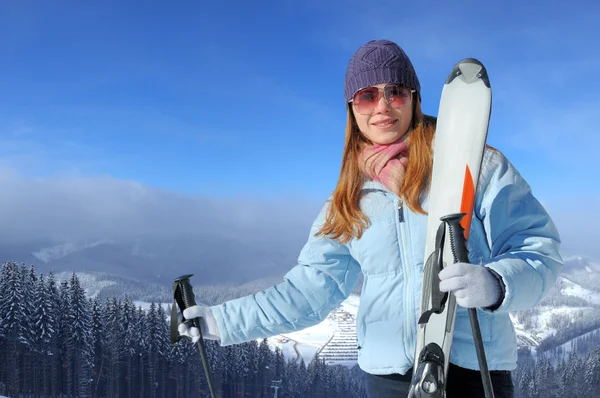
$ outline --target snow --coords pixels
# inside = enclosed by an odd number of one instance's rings
[[[517,342],[520,347],[535,347],[539,345],[542,340],[538,337],[531,331],[526,330],[524,326],[518,320],[516,314],[509,314],[509,315],[514,326],[517,337]]]
[[[101,245],[109,242],[100,240],[99,241],[85,242],[69,242],[54,246],[40,249],[36,252],[32,253],[32,255],[41,261],[47,263],[67,256],[73,253],[90,248]]]
[[[592,304],[600,304],[600,293],[595,292],[585,288],[566,279],[563,279],[563,288],[561,291],[562,294],[569,296],[573,296],[582,298]],[[588,266],[586,269],[590,269]],[[594,272],[592,269],[590,272]]]
[[[333,341],[336,334],[341,332],[338,316],[344,317],[345,313],[351,315],[351,321],[353,324],[357,314],[360,299],[358,295],[352,295],[347,299],[341,303],[339,307],[335,310],[324,320],[318,324],[303,330],[271,337],[267,339],[269,345],[273,350],[277,347],[281,349],[286,359],[294,359],[299,362],[301,357],[307,365],[314,359],[315,355],[325,348],[327,344]],[[356,364],[356,360],[342,361],[327,361],[331,364],[338,364],[351,367]]]
[[[571,323],[575,323],[576,319],[580,318],[582,313],[595,310],[591,307],[574,307],[562,306],[556,307],[538,306],[539,313],[532,317],[532,328],[526,330],[523,325],[518,322],[516,314],[510,314],[512,320],[516,330],[518,339],[520,340],[520,345],[529,346],[537,346],[542,340],[555,334],[558,331],[550,325],[554,316],[558,316],[570,319]]]
[[[334,328],[330,321],[326,320],[319,324],[305,329],[304,330],[271,337],[267,339],[270,347],[273,349],[277,348],[281,349],[286,359],[294,359],[299,362],[301,357],[306,364],[310,363],[316,354],[332,337]]]
[[[112,285],[117,283],[113,281],[104,280],[103,278],[93,274],[76,272],[76,275],[79,280],[81,287],[86,291],[86,296],[90,298],[94,298],[105,288]],[[63,280],[70,280],[73,273],[71,272],[61,272],[55,275],[55,276],[58,281]]]
[[[340,332],[339,316],[345,317],[344,314],[349,314],[353,324],[357,314],[360,298],[356,295],[352,295],[347,299],[323,321],[318,324],[303,330],[274,336],[267,338],[267,341],[271,349],[279,348],[282,352],[286,360],[293,359],[299,363],[302,358],[307,366],[314,359],[315,355],[331,342],[336,334]],[[141,308],[145,311],[149,310],[151,303],[143,301],[132,301],[136,308]],[[357,361],[335,361],[335,364],[339,364],[351,367],[355,365]],[[173,303],[163,303],[162,305],[167,313],[167,320],[170,321],[170,317],[169,306]],[[259,343],[263,340],[258,338],[257,342]]]

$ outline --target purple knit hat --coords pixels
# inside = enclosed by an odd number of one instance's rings
[[[384,83],[397,83],[402,84],[420,93],[420,84],[412,64],[410,60],[403,50],[395,43],[387,40],[373,40],[360,47],[350,60],[346,71],[344,93],[346,102],[350,101],[356,92],[360,89],[377,84]]]

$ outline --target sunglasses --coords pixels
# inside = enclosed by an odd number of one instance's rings
[[[353,103],[354,109],[359,113],[365,115],[371,114],[377,106],[381,98],[382,94],[386,101],[392,108],[401,109],[409,106],[412,102],[412,94],[417,91],[398,84],[386,84],[383,89],[376,87],[367,87],[356,92],[350,102]]]

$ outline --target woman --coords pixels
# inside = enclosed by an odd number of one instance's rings
[[[319,323],[349,295],[362,271],[364,279],[357,319],[358,363],[367,376],[368,396],[380,398],[406,396],[412,372],[423,269],[429,181],[432,165],[432,142],[435,132],[435,119],[422,114],[420,103],[420,84],[411,62],[402,49],[392,41],[379,40],[366,43],[350,59],[345,78],[345,94],[348,110],[345,144],[340,176],[336,188],[313,224],[308,240],[299,255],[298,264],[285,275],[284,282],[258,293],[210,307],[195,306],[185,310],[183,315],[188,319],[199,317],[204,338],[219,340],[223,346],[302,329]],[[559,235],[552,221],[517,171],[500,152],[488,147],[484,155],[468,245],[470,263],[449,264],[440,274],[440,290],[456,295],[458,305],[448,378],[447,397],[483,397],[480,372],[466,308],[477,307],[489,367],[496,397],[513,397],[513,386],[510,371],[516,368],[516,335],[508,312],[530,308],[540,301],[553,285],[562,267],[559,250]],[[196,340],[199,332],[180,324],[180,333]]]

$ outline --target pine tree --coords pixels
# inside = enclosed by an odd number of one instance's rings
[[[156,303],[152,302],[146,315],[147,321],[146,325],[147,355],[147,359],[146,368],[148,376],[148,386],[147,397],[156,398],[157,392],[159,385],[159,375],[161,354],[160,349],[161,344],[158,340],[158,336],[160,335],[161,321],[159,318]]]
[[[225,370],[223,374],[223,380],[224,384],[223,395],[228,397],[229,396],[236,396],[235,387],[235,345],[230,345],[223,348],[223,353],[225,366]]]
[[[518,381],[518,388],[522,395],[524,396],[528,396],[529,392],[529,387],[530,385],[533,381],[533,376],[530,368],[528,365],[524,365],[520,374],[520,377]]]
[[[583,381],[584,381],[583,374],[584,371],[582,362],[576,353],[573,350],[570,354],[562,375],[562,383],[565,387],[563,398],[580,398],[585,395],[583,388],[584,388]]]
[[[279,347],[276,347],[274,354],[274,358],[273,369],[274,373],[273,377],[278,380],[282,379],[284,375],[285,359],[283,353]]]
[[[236,379],[237,390],[242,396],[246,396],[246,385],[249,381],[250,369],[250,364],[253,359],[250,350],[251,348],[249,343],[245,343],[237,345],[234,351],[236,355],[235,362],[237,380]]]
[[[35,285],[37,277],[32,266],[28,269],[23,263],[20,267],[20,273],[22,285],[21,295],[23,302],[24,311],[27,316],[21,320],[22,326],[24,329],[24,337],[23,341],[24,345],[21,355],[21,369],[20,373],[23,375],[20,390],[22,392],[30,394],[37,388],[35,385],[35,371],[37,367],[35,349],[33,346],[35,338],[33,320],[32,315],[34,311],[33,301]]]
[[[103,349],[104,353],[103,364],[103,369],[107,369],[104,373],[106,376],[106,386],[105,394],[108,396],[122,396],[121,390],[120,377],[124,354],[123,343],[122,339],[123,331],[121,321],[120,323],[122,309],[121,302],[114,297],[106,302],[104,309],[103,316],[106,333],[105,334],[105,345]]]
[[[249,360],[247,368],[247,380],[250,386],[251,394],[253,396],[257,395],[261,388],[259,385],[260,381],[258,375],[259,375],[258,360],[259,353],[258,351],[259,347],[257,341],[252,340],[247,343],[248,345],[248,358]]]
[[[320,398],[325,396],[325,383],[326,379],[325,370],[325,362],[317,357],[311,361],[308,367],[309,379],[311,383],[311,390],[310,397]]]
[[[584,378],[585,384],[589,390],[586,392],[587,396],[593,397],[600,396],[600,347],[598,347],[590,353],[586,359],[584,369]]]
[[[169,324],[167,322],[167,317],[163,306],[160,302],[157,307],[157,317],[158,327],[156,336],[156,346],[158,358],[158,379],[160,396],[163,397],[166,395],[166,390],[168,386],[168,376],[170,369],[171,352],[172,350],[169,344],[170,336]]]
[[[172,356],[172,366],[170,376],[174,381],[176,397],[179,398],[190,396],[190,391],[195,389],[202,390],[201,386],[195,382],[194,375],[189,371],[193,361],[193,348],[194,348],[189,339],[185,338],[181,338],[173,347]]]
[[[343,367],[339,366],[330,367],[330,376],[329,380],[330,384],[330,389],[332,396],[347,396],[345,387],[348,381],[345,376],[347,373]]]
[[[54,332],[50,337],[47,349],[49,354],[49,361],[48,365],[50,370],[49,381],[50,396],[57,397],[61,391],[61,382],[62,368],[61,355],[59,341],[61,337],[61,309],[59,300],[60,300],[59,292],[54,274],[50,271],[48,279],[46,290],[52,313]]]
[[[272,377],[271,373],[270,365],[273,361],[274,356],[269,346],[267,338],[264,338],[259,345],[258,354],[257,366],[260,373],[263,376],[260,381],[261,387],[263,393],[270,390],[270,388]]]
[[[4,365],[5,388],[8,395],[16,395],[20,390],[22,375],[20,372],[21,366],[21,360],[24,346],[30,344],[27,340],[28,332],[24,325],[24,320],[27,316],[26,309],[24,304],[22,280],[18,266],[15,262],[8,262],[3,265],[2,272],[2,277],[0,280],[0,290],[3,292],[0,303],[0,329],[2,330],[4,342],[4,348],[1,353],[5,360],[1,361],[0,366]]]
[[[284,393],[293,397],[299,396],[300,392],[300,381],[298,377],[299,366],[294,359],[291,359],[286,362],[285,369],[285,375],[282,386]]]
[[[35,353],[38,366],[34,366],[34,394],[40,394],[46,397],[50,392],[50,380],[52,373],[50,369],[52,353],[51,349],[56,331],[56,322],[54,308],[54,304],[44,277],[42,274],[35,284],[35,291],[33,297],[32,332],[33,336],[33,348]]]
[[[68,370],[72,384],[70,392],[75,396],[80,397],[90,397],[92,390],[91,386],[93,363],[93,339],[92,328],[91,307],[77,276],[73,274],[70,281],[69,310],[70,332],[67,341],[67,356],[70,369]]]
[[[103,310],[99,299],[96,296],[93,300],[91,307],[92,330],[93,338],[93,357],[92,361],[93,365],[92,376],[92,396],[94,397],[98,396],[100,392],[104,391],[106,378],[104,375],[106,371],[104,368],[105,350],[106,343],[106,332],[103,317]]]
[[[123,338],[124,357],[125,365],[124,369],[125,373],[125,382],[127,390],[126,397],[131,398],[135,395],[135,389],[136,381],[140,381],[136,371],[140,350],[139,339],[141,322],[140,317],[133,303],[128,297],[123,302],[121,316],[121,322],[124,333]]]
[[[148,319],[143,309],[140,306],[137,310],[138,333],[137,336],[138,339],[137,344],[139,349],[138,366],[138,397],[142,398],[146,397],[146,393],[148,390],[146,374],[146,368],[148,348],[149,343],[147,336],[147,331]]]
[[[301,357],[298,371],[299,387],[298,385],[299,391],[299,396],[308,396],[310,389],[309,374],[303,357]]]
[[[205,343],[208,361],[210,365],[211,373],[215,389],[222,395],[224,377],[227,366],[225,356],[225,352],[216,341],[208,340]],[[200,358],[199,357],[199,352],[197,347],[191,347],[194,357],[198,359],[197,363],[199,368],[197,372],[205,375],[205,370]],[[206,385],[205,389],[209,387]]]
[[[69,286],[67,280],[61,280],[58,289],[58,299],[57,306],[58,310],[57,335],[57,358],[60,362],[59,373],[57,380],[58,385],[57,389],[58,393],[64,393],[68,391],[71,391],[70,386],[72,383],[69,372],[70,366],[67,346],[69,337],[71,333],[71,325],[69,304],[70,298]]]
[[[15,373],[24,380],[11,384],[8,365],[0,370],[0,392],[7,393],[8,387],[12,390],[11,395],[18,396],[32,389],[32,395],[51,397],[67,396],[94,397],[116,396],[133,397],[185,397],[192,396],[209,397],[203,367],[197,347],[185,339],[172,348],[169,344],[169,329],[164,307],[153,303],[148,312],[135,308],[129,297],[121,301],[114,297],[102,304],[98,298],[88,299],[75,274],[68,280],[63,280],[58,288],[53,274],[37,277],[32,269],[6,264],[0,272],[0,354],[16,358]],[[327,366],[323,361],[315,360],[307,368],[304,361],[286,360],[281,349],[270,350],[267,339],[263,339],[259,345],[256,341],[224,347],[213,341],[205,341],[212,373],[219,396],[235,396],[239,393],[252,398],[272,396],[271,381],[276,380],[282,381],[277,393],[280,398],[321,397],[364,397],[364,385],[359,377],[352,377],[347,368]],[[29,294],[32,300],[30,314],[30,338],[25,331],[19,340],[19,330],[25,323],[16,321],[15,313],[24,318],[24,299],[10,300],[16,295],[23,294],[27,282],[35,290]],[[30,378],[24,371],[23,360],[31,348],[39,371]],[[8,341],[14,342],[12,351]],[[550,374],[548,369],[539,374]]]

